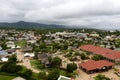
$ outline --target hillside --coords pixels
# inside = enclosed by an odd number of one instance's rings
[[[65,28],[65,26],[63,25],[49,24],[36,23],[32,22],[19,21],[19,22],[10,23],[4,22],[5,23],[0,23],[0,27],[5,28],[5,27],[12,28]]]

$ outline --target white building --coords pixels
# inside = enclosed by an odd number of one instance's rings
[[[59,80],[70,80],[72,79],[61,75],[60,76],[58,79]]]
[[[7,47],[14,48],[15,48],[15,43],[13,41],[9,41],[7,42],[6,43]]]

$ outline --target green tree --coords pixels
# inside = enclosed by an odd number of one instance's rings
[[[111,79],[105,76],[106,75],[99,74],[93,78],[95,79],[93,80],[109,80]]]
[[[15,54],[14,54],[10,56],[8,60],[8,62],[13,62],[11,63],[15,62],[16,63],[17,62],[17,58]]]
[[[38,54],[40,53],[36,52],[35,53],[34,59],[38,59]]]
[[[1,68],[2,73],[3,72],[12,73],[17,73],[17,72],[22,70],[22,67],[20,65],[16,65],[16,63],[7,62],[6,64],[5,62]]]
[[[47,78],[47,76],[45,72],[43,71],[41,72],[39,72],[38,76],[38,80],[46,80]]]
[[[84,53],[81,53],[80,55],[82,60],[84,60],[88,58]]]
[[[29,69],[25,69],[23,73],[20,75],[23,77],[27,79],[27,80],[31,80],[32,72],[33,71]]]
[[[60,71],[57,69],[53,69],[53,70],[49,72],[48,76],[48,80],[57,80],[60,74]]]
[[[66,50],[68,48],[68,44],[66,43],[62,45],[61,48],[62,50]]]
[[[75,52],[74,55],[75,56],[80,56],[80,53],[79,52]]]
[[[1,71],[4,72],[13,73],[17,73],[17,72],[22,70],[22,67],[20,65],[16,65],[16,61],[17,61],[16,55],[11,55],[8,60],[8,62],[4,63],[1,68]]]
[[[58,43],[54,43],[52,44],[53,48],[54,49],[58,49],[56,50],[61,49],[61,45]]]
[[[44,43],[40,43],[39,48],[42,49],[46,48],[46,44]]]
[[[8,49],[6,44],[4,42],[1,46],[3,50],[4,50]]]
[[[33,51],[35,52],[39,52],[40,50],[39,46],[37,46],[33,45]]]
[[[62,61],[59,57],[54,57],[51,61],[51,67],[59,67],[61,65]]]
[[[95,61],[103,59],[104,57],[100,55],[96,54],[97,55],[92,56],[92,60],[97,60]]]
[[[66,68],[67,71],[72,73],[73,71],[77,69],[77,65],[74,63],[71,63],[67,64],[67,70]]]
[[[22,67],[20,65],[16,65],[17,59],[15,54],[13,55],[11,55],[8,60],[8,62],[4,63],[1,68],[1,70],[2,72],[15,73],[22,70]]]

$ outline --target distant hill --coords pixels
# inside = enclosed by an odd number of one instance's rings
[[[5,27],[12,28],[65,28],[67,27],[63,25],[51,24],[47,24],[37,23],[31,22],[19,21],[20,22],[7,23],[9,22],[0,23],[0,27],[5,28]]]

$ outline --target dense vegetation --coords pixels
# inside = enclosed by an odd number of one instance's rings
[[[12,55],[11,57],[10,55],[8,62],[4,63],[1,67],[0,69],[0,73],[3,72],[14,75],[15,76],[21,76],[28,80],[31,80],[32,79],[31,74],[32,76],[32,71],[29,69],[27,69],[21,66],[16,64],[17,62],[17,60],[16,55]]]

